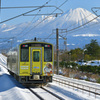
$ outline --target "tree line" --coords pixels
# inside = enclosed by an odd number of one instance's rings
[[[59,63],[60,67],[64,67],[68,69],[76,70],[84,72],[88,72],[86,73],[90,72],[95,74],[99,74],[100,76],[100,67],[94,66],[85,65],[81,66],[74,62],[76,61],[85,60],[85,61],[94,60],[100,60],[100,46],[98,42],[96,41],[98,40],[91,40],[91,41],[88,45],[87,43],[83,49],[79,48],[76,48],[69,51],[63,52],[60,53],[59,59]],[[55,67],[56,65],[56,60],[55,62]]]
[[[85,45],[86,46],[82,49],[80,48],[76,48],[69,51],[66,51],[60,55],[60,60],[63,61],[73,61],[86,60],[86,61],[93,60],[100,60],[100,46],[98,42],[96,41],[98,40],[94,40],[92,39],[90,43]]]

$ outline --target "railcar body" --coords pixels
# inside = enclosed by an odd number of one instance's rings
[[[39,84],[50,82],[52,82],[53,70],[53,60],[54,56],[53,51],[53,45],[49,43],[42,42],[38,42],[33,41],[29,42],[26,42],[22,43],[17,47],[13,49],[8,52],[8,57],[7,61],[8,67],[9,72],[21,83],[26,84],[31,83],[36,84],[41,83]]]

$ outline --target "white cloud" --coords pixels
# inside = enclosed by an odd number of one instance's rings
[[[17,42],[22,42],[24,40],[17,40]]]
[[[16,28],[17,27],[12,27],[14,28],[10,28],[2,31],[3,32],[7,32],[12,30]]]
[[[71,44],[66,44],[69,45]]]
[[[72,35],[75,37],[80,37],[78,36],[83,37],[95,37],[100,36],[100,34],[78,34],[76,35]]]
[[[1,27],[2,28],[4,28],[8,25],[5,24],[4,23]]]
[[[72,43],[73,44],[67,44],[67,46],[70,45],[76,45]]]
[[[74,45],[76,44],[72,44],[70,45]]]

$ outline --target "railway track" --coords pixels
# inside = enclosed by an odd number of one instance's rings
[[[4,67],[4,68],[8,70],[7,67],[7,65],[6,64],[2,64],[0,61],[0,65]]]
[[[40,100],[44,100],[44,98],[43,98],[38,94],[36,93],[38,92],[36,92],[30,88],[28,88],[35,96],[36,94],[36,98],[37,96]]]
[[[49,93],[54,96],[60,100],[64,100],[65,99],[52,92],[43,87],[41,87],[41,88]]]
[[[94,94],[96,99],[97,94],[99,97],[100,95],[100,89],[96,87],[94,87],[90,85],[83,84],[78,82],[79,83],[69,80],[63,79],[63,77],[59,78],[55,77],[54,76],[53,81],[57,82],[62,85],[68,86],[69,87],[73,87],[74,90],[74,88],[81,89],[79,90],[85,91],[89,93],[89,95],[90,97],[90,94]]]
[[[65,100],[65,99],[52,92],[47,89],[43,87],[39,88],[34,88],[36,89],[32,88],[27,88],[35,95],[37,95],[35,96],[41,100],[50,100],[48,99],[53,100]]]

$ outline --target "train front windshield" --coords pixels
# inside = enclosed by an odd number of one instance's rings
[[[52,60],[52,49],[50,48],[45,48],[44,51],[44,61],[47,62],[51,62]]]
[[[29,62],[29,47],[39,48],[40,46],[40,48],[43,47],[44,47],[44,56],[43,54],[44,58],[44,62],[52,62],[52,45],[48,44],[36,44],[30,43],[32,44],[22,44],[21,47],[21,62]],[[35,54],[36,56],[36,51]],[[35,58],[34,60],[36,60]]]
[[[28,61],[29,61],[29,49],[27,48],[22,48],[21,51],[21,61],[25,62]]]

